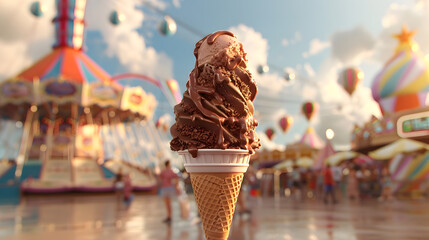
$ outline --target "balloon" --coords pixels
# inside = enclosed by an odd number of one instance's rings
[[[30,11],[32,15],[36,17],[40,17],[43,16],[44,12],[44,7],[42,5],[39,1],[37,1],[33,2],[30,6]]]
[[[318,107],[317,103],[309,102],[305,102],[302,106],[302,112],[305,116],[308,121],[310,121],[312,117],[317,111],[317,107]]]
[[[363,77],[363,74],[359,69],[355,68],[345,68],[339,75],[338,82],[344,89],[349,95],[352,95],[360,81]]]
[[[279,124],[284,133],[286,133],[293,123],[293,118],[289,116],[285,116],[281,118],[280,117]]]
[[[263,74],[269,71],[269,67],[266,65],[259,65],[257,69],[257,71],[259,74]]]
[[[289,82],[290,81],[294,80],[295,78],[295,74],[292,72],[286,72],[284,76],[285,80]]]
[[[162,35],[168,36],[173,35],[175,34],[177,30],[177,26],[175,20],[168,16],[165,16],[163,21],[161,23],[159,27],[159,30]]]
[[[157,129],[158,127],[158,129],[162,128],[162,126],[164,123],[163,119],[161,118],[160,118],[156,121],[155,125]]]
[[[121,13],[115,10],[113,11],[112,11],[109,17],[109,20],[111,24],[115,25],[119,25],[125,18],[125,16]]]
[[[162,126],[162,130],[165,132],[169,131],[167,130],[170,129],[170,126],[166,123],[165,122]]]
[[[271,140],[275,133],[275,131],[271,128],[267,128],[269,129],[266,129],[265,133],[269,139],[270,140]]]

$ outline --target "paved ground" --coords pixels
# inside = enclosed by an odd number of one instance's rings
[[[165,212],[162,200],[158,196],[148,195],[138,195],[129,208],[125,209],[122,205],[118,206],[113,195],[82,196],[68,195],[57,197],[53,196],[45,197],[33,196],[22,199],[20,205],[0,205],[0,239],[14,240],[41,239],[45,240],[96,239],[199,240],[203,240],[201,226],[189,220],[180,220],[179,211],[175,211],[173,223],[169,226],[162,222]],[[277,199],[271,198],[249,199],[249,203],[253,208],[252,215],[236,216],[233,223],[230,239],[237,240],[266,240],[273,239],[277,240],[300,239],[318,240],[325,239],[363,239],[368,240],[375,239],[429,239],[429,200],[399,200],[389,203],[380,203],[374,200],[364,201],[360,204],[343,202],[334,206],[321,203],[313,200],[302,203],[284,198]],[[178,210],[178,201],[173,204]],[[194,213],[196,206],[192,204]]]

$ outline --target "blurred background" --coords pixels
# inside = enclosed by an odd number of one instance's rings
[[[20,0],[0,2],[0,51],[4,59],[0,65],[0,201],[17,209],[27,206],[26,201],[38,203],[39,199],[90,199],[109,199],[113,201],[118,175],[130,176],[131,191],[138,195],[134,206],[155,202],[159,186],[159,174],[164,168],[164,160],[171,159],[173,170],[183,178],[184,189],[193,192],[179,156],[169,148],[170,127],[174,122],[173,106],[180,102],[190,73],[195,63],[193,52],[196,42],[208,34],[220,30],[232,31],[242,43],[249,59],[248,67],[258,85],[258,94],[254,102],[256,119],[260,122],[257,130],[262,146],[252,158],[254,181],[246,183],[245,192],[256,212],[260,198],[279,198],[315,201],[323,195],[323,171],[330,165],[338,185],[337,196],[348,202],[351,175],[356,178],[357,196],[361,201],[384,200],[394,198],[412,200],[429,197],[429,30],[425,23],[429,20],[429,2],[405,0],[353,1],[258,1],[112,0]],[[4,237],[19,232],[16,218],[4,216],[10,222],[4,226]],[[108,225],[120,228],[125,221],[119,213]],[[173,239],[193,239],[194,235],[178,234],[169,232]],[[239,234],[236,239],[252,239],[260,233]],[[102,220],[93,220],[93,228],[106,226]],[[383,189],[387,184],[390,192],[385,196]],[[30,221],[31,230],[38,225]],[[290,239],[304,235],[289,235]]]

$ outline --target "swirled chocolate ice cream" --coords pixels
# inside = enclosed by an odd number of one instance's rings
[[[246,66],[247,58],[242,46],[233,33],[226,31],[219,31],[205,37],[197,43],[194,52],[196,59],[195,68],[191,71],[182,100],[174,109],[176,122],[170,129],[173,138],[169,145],[173,151],[187,150],[196,158],[199,149],[246,149],[251,155],[260,145],[260,141],[254,129],[258,124],[257,120],[253,118],[254,110],[253,104],[257,91],[257,86]]]

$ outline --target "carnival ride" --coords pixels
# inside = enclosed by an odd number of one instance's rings
[[[21,191],[41,193],[73,191],[113,191],[113,180],[105,177],[105,166],[115,173],[120,171],[131,176],[133,185],[136,190],[149,190],[157,185],[151,170],[158,165],[160,160],[169,157],[170,151],[166,151],[163,137],[151,120],[158,102],[153,94],[147,93],[140,87],[130,87],[121,85],[118,80],[126,78],[140,79],[153,84],[160,88],[170,102],[180,100],[180,96],[177,81],[170,79],[164,82],[139,74],[124,74],[112,77],[88,57],[82,50],[85,21],[84,16],[86,0],[56,0],[57,15],[53,20],[55,28],[55,43],[51,52],[17,75],[0,83],[0,114],[2,118],[0,138],[5,142],[0,174],[13,171],[15,179],[21,181]],[[44,14],[37,0],[30,8],[32,14],[38,18]],[[18,129],[13,136],[10,132],[12,123]],[[11,157],[11,152],[19,153]],[[15,160],[11,165],[9,159]]]

